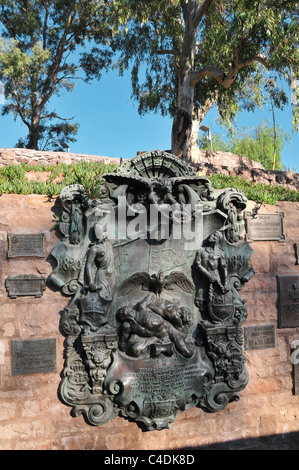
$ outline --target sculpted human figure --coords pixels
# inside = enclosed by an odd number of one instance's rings
[[[192,357],[193,351],[191,345],[186,342],[180,331],[183,325],[189,318],[186,314],[185,309],[180,309],[175,303],[168,301],[156,301],[154,294],[150,293],[140,302],[136,306],[136,308],[127,307],[123,307],[118,310],[117,319],[121,323],[120,332],[120,340],[119,345],[121,350],[128,351],[134,356],[139,356],[144,353],[151,344],[167,344],[172,342],[179,353],[186,357]]]
[[[91,247],[87,256],[86,269],[86,274],[89,290],[98,292],[100,298],[106,301],[111,301],[116,285],[116,275],[114,265],[113,249],[111,244],[107,238],[107,234],[99,231],[96,244]]]
[[[109,306],[112,301],[116,286],[116,274],[114,264],[113,249],[111,243],[107,240],[107,236],[101,229],[97,229],[97,243],[91,247],[88,252],[85,270],[87,283],[87,294],[80,300],[81,310],[80,322],[85,324],[85,331],[98,331],[101,327],[109,328],[107,315]]]
[[[219,245],[220,242],[223,236],[220,231],[216,231],[211,233],[207,240],[207,245],[199,249],[196,254],[195,263],[196,268],[200,276],[200,281],[204,280],[205,287],[199,289],[195,301],[200,310],[203,308],[204,302],[210,300],[212,293],[216,292],[219,296],[229,292],[230,288],[228,284],[227,273],[227,261],[226,256],[223,250]]]
[[[71,214],[70,235],[70,243],[74,244],[78,244],[80,243],[83,231],[83,214],[80,200],[76,199],[73,202],[71,209]]]

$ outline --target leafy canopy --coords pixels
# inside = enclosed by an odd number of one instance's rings
[[[81,78],[85,80],[100,76],[100,71],[110,64],[111,54],[106,47],[110,33],[110,29],[105,19],[106,2],[97,0],[0,0],[0,22],[1,28],[0,49],[0,78],[4,83],[7,103],[3,108],[3,114],[12,113],[15,119],[19,117],[28,129],[28,136],[26,140],[17,144],[33,148],[43,147],[58,150],[64,140],[73,140],[78,128],[78,124],[69,124],[70,120],[57,115],[56,111],[48,109],[49,101],[54,94],[58,95],[64,90],[72,90],[76,79]],[[98,44],[86,50],[85,46],[96,39]]]
[[[298,104],[299,53],[298,48],[298,2],[282,0],[116,0],[110,8],[116,25],[113,46],[120,54],[118,65],[121,74],[124,69],[131,68],[132,84],[132,96],[138,101],[140,114],[152,111],[173,116],[177,108],[179,78],[186,63],[190,63],[194,90],[194,108],[202,118],[213,103],[216,103],[222,122],[229,126],[241,109],[252,110],[263,105],[268,96],[265,85],[270,78],[277,88],[275,106],[283,107],[289,98],[281,83],[287,83],[292,93],[293,115],[293,127],[297,130],[299,125]],[[192,16],[206,5],[205,11],[193,32],[187,21],[189,17],[192,24]],[[195,33],[195,41],[186,49],[187,37]]]

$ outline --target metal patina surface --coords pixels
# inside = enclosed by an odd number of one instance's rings
[[[285,242],[286,238],[284,232],[283,222],[284,216],[284,212],[279,212],[275,213],[259,213],[253,216],[250,212],[245,214],[246,230],[247,234],[246,239],[248,241],[259,241],[276,240],[280,242]]]
[[[67,338],[65,355],[66,359],[60,390],[61,399],[72,407],[75,415],[83,414],[89,424],[100,425],[117,416],[135,421],[146,430],[159,430],[169,427],[184,409],[196,406],[210,412],[221,410],[231,401],[240,399],[238,393],[246,386],[248,378],[243,351],[243,334],[242,327],[247,315],[245,303],[238,293],[255,273],[247,264],[252,249],[244,239],[243,213],[247,202],[243,194],[236,189],[214,190],[207,178],[197,176],[190,167],[169,153],[158,151],[152,151],[128,160],[113,173],[104,175],[96,188],[96,197],[92,200],[80,185],[67,186],[60,194],[62,213],[59,226],[62,238],[52,252],[56,265],[48,281],[71,299],[61,316],[61,327]]]
[[[10,298],[16,298],[20,296],[34,296],[38,298],[42,296],[44,291],[46,288],[46,280],[43,276],[39,276],[27,274],[26,275],[10,276],[6,279],[5,283],[6,289]]]
[[[45,237],[43,233],[39,234],[8,234],[8,257],[45,257],[44,246],[44,239]]]
[[[299,327],[299,275],[293,274],[289,274],[285,275],[277,275],[278,299],[278,327],[280,328]]]
[[[53,372],[57,370],[56,361],[56,342],[55,338],[48,338],[50,339],[27,340],[13,340],[11,344],[12,346],[12,374],[25,374],[40,373]]]
[[[272,323],[268,325],[256,325],[252,326],[244,327],[245,350],[253,350],[260,349],[275,348],[276,344],[275,335],[275,327]]]

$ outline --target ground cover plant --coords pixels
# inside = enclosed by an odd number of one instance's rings
[[[36,194],[47,195],[49,198],[58,196],[61,190],[66,186],[72,184],[81,184],[92,198],[96,196],[96,188],[101,180],[101,175],[111,172],[116,169],[117,165],[82,161],[72,165],[62,164],[50,165],[48,166],[41,164],[34,166],[25,164],[15,165],[9,165],[0,169],[0,194],[6,193],[13,194]],[[259,201],[269,204],[275,204],[279,201],[288,201],[299,202],[299,191],[291,190],[284,186],[258,183],[254,183],[238,176],[229,176],[221,174],[214,174],[209,176],[212,186],[216,189],[220,189],[231,187],[241,190],[249,200]],[[36,172],[36,178],[28,178],[29,173],[31,175]],[[38,173],[43,174],[42,180],[38,177]]]

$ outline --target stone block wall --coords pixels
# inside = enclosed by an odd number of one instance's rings
[[[68,406],[60,402],[58,391],[63,363],[63,337],[59,330],[60,313],[69,299],[47,288],[41,298],[27,297],[9,298],[5,286],[5,280],[8,276],[24,274],[48,276],[52,271],[49,254],[58,241],[52,228],[54,201],[38,195],[5,195],[0,196],[0,237],[2,252],[0,298],[0,449],[15,449],[72,450],[76,449],[123,450],[145,450],[194,449],[216,447],[234,449],[269,448],[299,448],[299,440],[293,439],[294,435],[299,435],[299,396],[293,395],[291,348],[292,341],[299,338],[299,328],[277,329],[277,297],[276,274],[299,274],[299,267],[296,263],[294,244],[299,242],[299,204],[286,202],[273,206],[263,206],[259,212],[284,212],[285,242],[255,242],[251,244],[254,251],[249,260],[256,273],[241,294],[247,300],[248,316],[245,326],[271,324],[275,326],[276,346],[271,348],[245,351],[249,376],[249,382],[239,401],[229,404],[225,410],[215,413],[206,413],[198,408],[192,408],[182,413],[169,429],[144,433],[137,425],[119,417],[100,427],[87,425],[82,416],[72,417]],[[12,375],[11,344],[13,340],[41,339],[55,338],[57,350],[57,372]],[[46,258],[7,258],[7,233],[44,233]],[[248,210],[252,210],[254,203],[250,201]]]

